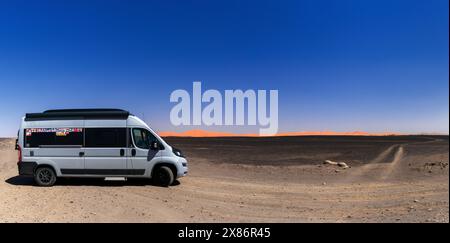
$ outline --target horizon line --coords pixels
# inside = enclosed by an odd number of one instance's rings
[[[407,136],[420,135],[424,136],[429,135],[449,136],[449,134],[439,133],[410,133],[388,132],[375,132],[353,131],[342,132],[328,131],[308,131],[288,132],[284,132],[278,133],[274,135],[261,135],[254,133],[239,133],[223,132],[211,131],[199,129],[193,129],[191,130],[187,130],[183,132],[166,131],[158,132],[157,134],[162,137],[274,137],[297,136]]]

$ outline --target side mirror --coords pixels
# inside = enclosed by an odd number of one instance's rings
[[[15,142],[15,150],[19,150],[18,139],[16,139]]]
[[[150,149],[153,150],[159,150],[159,143],[155,141],[153,141],[152,143],[151,141]]]

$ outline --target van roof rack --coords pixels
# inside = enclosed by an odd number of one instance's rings
[[[25,121],[50,120],[72,120],[95,119],[101,120],[112,119],[127,119],[130,114],[128,111],[120,109],[54,109],[50,110],[47,110],[41,113],[26,113]]]

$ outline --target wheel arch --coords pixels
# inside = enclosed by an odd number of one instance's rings
[[[53,161],[49,160],[38,160],[37,163],[36,167],[35,167],[33,172],[34,172],[39,168],[46,167],[50,167],[55,173],[57,177],[59,177],[61,176],[61,172],[59,168]]]
[[[57,175],[58,177],[57,171],[54,167],[53,165],[49,164],[37,164],[37,166],[35,167],[33,172],[35,173],[38,170],[36,169],[43,168],[49,168],[53,170],[56,176]]]
[[[159,162],[153,165],[150,175],[151,178],[153,178],[153,174],[156,170],[157,168],[162,166],[166,166],[171,169],[172,172],[174,177],[176,178],[177,176],[177,172],[178,170],[175,164],[168,162],[166,162],[162,161],[164,162]]]

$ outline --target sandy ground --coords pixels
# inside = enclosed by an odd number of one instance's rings
[[[291,158],[287,164],[227,163],[212,161],[200,151],[211,150],[215,141],[203,140],[172,140],[175,145],[187,151],[191,173],[170,188],[152,186],[144,180],[129,180],[125,182],[108,182],[90,179],[64,179],[51,188],[34,187],[32,179],[17,176],[17,153],[13,149],[13,139],[0,139],[0,222],[445,222],[449,222],[448,136],[443,138],[432,138],[395,141],[378,148],[371,158],[352,156],[347,162],[352,168],[344,169],[337,166],[322,164],[323,155],[312,159],[310,163],[293,164]],[[293,150],[290,158],[307,156]],[[335,155],[342,160],[346,152],[336,150]],[[233,148],[234,144],[221,141],[221,145]],[[221,159],[228,159],[224,154]]]

